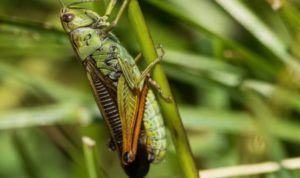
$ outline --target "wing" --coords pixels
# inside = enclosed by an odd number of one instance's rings
[[[122,159],[124,164],[127,164],[133,161],[137,152],[137,148],[143,115],[146,95],[148,86],[147,88],[146,82],[141,92],[134,93],[128,86],[124,76],[122,74],[118,81],[117,91],[118,107],[122,124],[123,144]]]
[[[116,97],[116,90],[105,78],[98,70],[94,63],[93,59],[86,59],[85,66],[87,72],[87,76],[89,80],[96,101],[99,109],[109,129],[112,139],[114,143],[117,147],[119,151],[119,154],[121,154],[122,146],[122,128],[121,121],[119,115],[117,102]]]

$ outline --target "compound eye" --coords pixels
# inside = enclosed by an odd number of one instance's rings
[[[67,22],[71,22],[74,18],[74,14],[69,13],[65,13],[64,15],[63,13],[62,19],[63,21],[69,23]]]

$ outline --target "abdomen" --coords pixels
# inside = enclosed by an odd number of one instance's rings
[[[162,115],[161,114],[160,109],[152,90],[149,89],[147,95],[145,106],[143,122],[144,125],[147,138],[147,149],[149,154],[152,154],[153,163],[156,163],[160,161],[164,158],[166,151],[166,134]]]

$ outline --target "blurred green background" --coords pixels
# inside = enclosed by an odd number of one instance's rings
[[[163,66],[168,78],[183,120],[197,165],[200,170],[221,167],[280,160],[300,156],[300,96],[299,92],[300,82],[300,0],[294,0],[160,0],[140,0],[141,6],[155,43],[164,45],[166,51]],[[97,143],[97,152],[99,160],[99,168],[106,177],[126,177],[121,168],[116,154],[107,150],[108,133],[97,109],[84,71],[80,63],[76,58],[66,35],[62,30],[59,22],[60,4],[55,0],[0,0],[0,7],[0,178],[87,178],[87,172],[82,149],[81,137],[85,135],[92,137]],[[148,178],[183,178],[170,137],[166,160],[159,164],[151,167]],[[120,23],[113,31],[134,57],[140,51],[127,17],[123,17]],[[300,171],[291,171],[282,169],[276,173],[252,176],[247,176],[253,178],[263,177],[270,178],[300,178]],[[102,14],[105,7],[105,2],[100,1],[83,5]],[[66,4],[73,1],[65,0]]]

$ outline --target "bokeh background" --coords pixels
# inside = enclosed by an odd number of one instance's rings
[[[300,82],[300,0],[295,0],[140,0],[142,9],[154,40],[156,44],[163,44],[166,54],[162,64],[167,75],[184,123],[196,162],[200,170],[221,167],[281,160],[300,156],[300,96],[299,92]],[[86,135],[96,140],[99,160],[99,169],[108,177],[126,177],[121,169],[116,154],[107,150],[108,133],[97,109],[84,71],[80,63],[76,58],[67,37],[60,26],[59,17],[61,5],[57,0],[0,0],[0,178],[87,178],[87,172],[82,149],[81,136]],[[172,178],[183,178],[170,137],[168,139],[169,145],[166,160],[157,165],[153,165],[147,177]],[[139,46],[134,36],[129,20],[124,16],[119,24],[113,31],[134,57],[139,51]],[[283,169],[275,173],[252,176],[247,176],[253,178],[300,178],[300,171],[291,171]],[[98,2],[82,5],[103,14],[106,2]],[[63,0],[67,5],[72,0]]]

